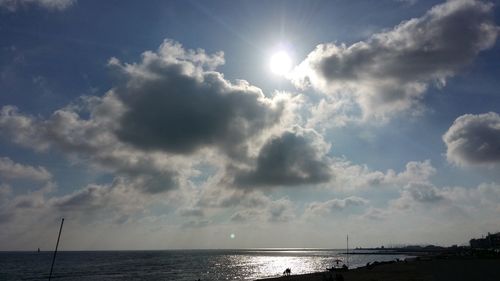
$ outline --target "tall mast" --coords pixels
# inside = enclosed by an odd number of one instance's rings
[[[346,257],[347,263],[348,268],[349,266],[349,244],[348,233],[347,235],[347,240],[346,245],[347,243],[347,249],[346,254],[347,252],[347,259]]]
[[[63,227],[64,219],[63,217],[61,223],[60,227],[59,232],[55,249],[54,253],[51,267],[49,275],[49,281],[50,281],[52,276],[53,268],[55,261],[58,248],[58,246],[61,234],[62,229]]]

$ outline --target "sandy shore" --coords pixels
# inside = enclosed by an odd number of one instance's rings
[[[378,265],[370,269],[365,267],[351,270],[347,272],[342,273],[345,281],[445,281],[500,281],[500,259],[475,259],[453,258],[451,259],[435,259],[405,262]],[[322,272],[302,275],[294,275],[287,277],[270,278],[261,280],[290,281],[322,281],[330,280],[330,272]]]

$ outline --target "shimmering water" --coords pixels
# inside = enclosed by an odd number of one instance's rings
[[[316,272],[332,266],[335,259],[344,259],[343,251],[335,250],[308,250],[183,250],[161,251],[109,251],[87,252],[58,252],[53,275],[53,280],[190,280],[249,280],[280,275],[289,266],[293,274]],[[0,280],[47,280],[53,253],[47,252],[36,253],[28,252],[0,252]],[[351,255],[349,259],[351,267],[365,266],[366,262],[392,260],[406,257],[401,255]]]

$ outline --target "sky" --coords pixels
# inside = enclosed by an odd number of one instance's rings
[[[498,2],[468,0],[432,1],[417,0],[337,1],[164,1],[0,0],[0,193],[0,250],[53,249],[61,217],[65,218],[60,250],[216,249],[233,248],[344,248],[347,233],[352,247],[413,244],[464,245],[472,238],[500,230],[500,47],[496,41],[500,31]]]

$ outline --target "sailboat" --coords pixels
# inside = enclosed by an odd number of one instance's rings
[[[347,271],[349,268],[349,243],[348,236],[347,234],[346,251],[346,255],[345,260],[339,259],[335,259],[334,261],[334,265],[330,268],[325,268],[329,271],[332,272]]]

